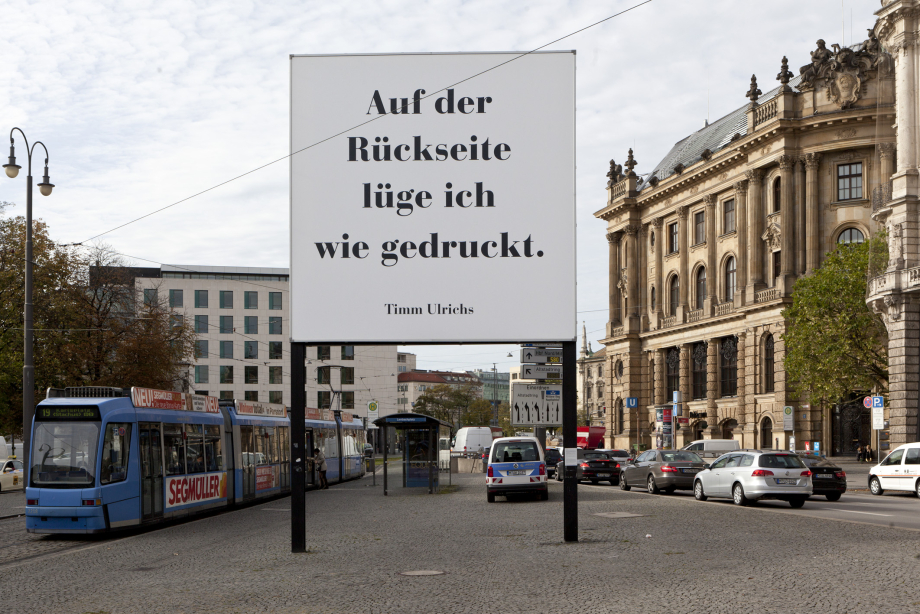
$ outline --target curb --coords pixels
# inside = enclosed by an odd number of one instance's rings
[[[15,514],[11,515],[0,516],[0,520],[3,520],[15,518],[24,517],[25,516],[24,512],[19,514]]]

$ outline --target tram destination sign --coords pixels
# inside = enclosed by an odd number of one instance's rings
[[[575,306],[575,55],[572,50],[529,53],[417,53],[290,56],[290,332],[292,343],[456,343],[460,342],[517,343],[524,339],[566,342],[577,337]],[[535,300],[516,301],[512,310],[506,302],[488,299],[507,293],[509,279],[552,279],[552,291]],[[335,287],[337,291],[316,301],[316,287]]]
[[[38,405],[36,413],[36,420],[79,420],[100,421],[100,412],[97,406],[52,405]]]
[[[562,348],[532,348],[526,347],[521,350],[521,363],[546,364],[562,364]]]

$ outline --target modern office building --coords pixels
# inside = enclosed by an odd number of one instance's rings
[[[488,370],[476,369],[467,372],[482,382],[482,398],[489,401],[497,405],[503,402],[508,403],[510,399],[510,372],[501,372],[493,370]]]
[[[193,325],[198,338],[194,361],[188,365],[188,389],[226,399],[234,398],[290,405],[290,339],[289,271],[285,268],[261,268],[187,265],[164,265],[160,268],[131,268],[138,291],[148,298],[163,297],[177,315]],[[341,409],[365,417],[368,401],[377,400],[381,417],[397,411],[397,374],[415,368],[415,355],[399,352],[396,346],[310,346],[307,351],[307,407]]]

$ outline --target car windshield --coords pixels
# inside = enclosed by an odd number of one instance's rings
[[[759,467],[770,468],[802,468],[806,467],[805,463],[797,456],[792,454],[765,454],[760,456],[759,461]]]
[[[562,455],[556,450],[546,450],[546,458],[547,462],[556,462],[562,458]]]
[[[35,425],[33,438],[31,478],[33,486],[65,488],[80,488],[93,485],[95,481],[95,460],[100,428],[97,422],[40,422]]]
[[[691,462],[702,463],[704,462],[699,456],[694,453],[686,451],[678,451],[674,452],[662,452],[662,460],[665,462]]]
[[[617,458],[627,458],[629,457],[629,453],[625,451],[621,450],[614,450],[608,453],[610,457]]]
[[[822,467],[831,467],[836,466],[831,462],[822,457],[808,456],[804,457],[801,457],[806,466],[811,467],[819,466]]]
[[[494,453],[492,458],[493,462],[500,462],[535,461],[540,459],[537,443],[532,441],[510,441],[508,442],[500,442],[495,445]]]
[[[597,452],[586,452],[582,458],[592,460],[606,460],[610,457],[605,453]]]

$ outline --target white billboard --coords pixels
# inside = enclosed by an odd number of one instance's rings
[[[380,343],[570,341],[576,337],[575,294],[575,52],[497,53],[291,56],[290,254],[291,262],[291,340],[302,342],[357,342]]]

